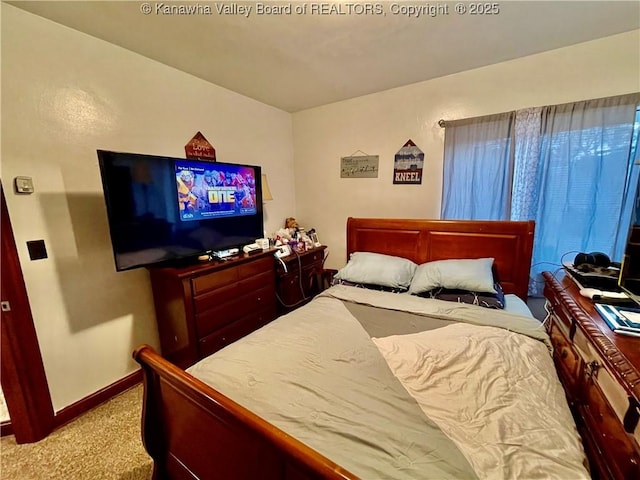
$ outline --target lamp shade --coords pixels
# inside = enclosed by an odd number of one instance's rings
[[[273,197],[270,190],[266,174],[262,174],[261,176],[262,188],[262,198],[263,202],[266,201],[273,200]]]

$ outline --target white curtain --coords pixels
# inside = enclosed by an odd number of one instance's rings
[[[540,129],[542,110],[540,106],[516,111],[515,122],[514,174],[511,215],[510,220],[527,220],[534,219],[538,200],[538,187],[536,179],[540,155],[541,133]]]
[[[513,151],[512,133],[515,114],[510,112],[473,119],[447,122],[445,133],[445,152],[442,209],[441,215],[443,219],[463,219],[508,220],[510,212],[512,176],[513,172]]]

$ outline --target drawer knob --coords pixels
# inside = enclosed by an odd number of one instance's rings
[[[560,355],[563,359],[567,358],[568,354],[568,352],[564,349],[563,348]]]

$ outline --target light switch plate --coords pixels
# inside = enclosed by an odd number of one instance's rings
[[[32,178],[23,176],[19,176],[14,178],[16,193],[29,194],[34,193],[34,188]]]
[[[35,260],[44,259],[48,258],[48,256],[44,240],[35,240],[31,241],[26,242],[29,255],[31,260]]]

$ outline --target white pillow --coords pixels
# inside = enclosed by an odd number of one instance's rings
[[[492,270],[494,258],[483,258],[479,259],[456,259],[428,262],[418,266],[411,282],[409,293],[416,294],[432,290],[436,288],[459,289],[477,292],[496,293]]]
[[[369,252],[353,252],[347,265],[338,271],[335,278],[355,283],[386,286],[387,287],[408,289],[417,267],[415,263],[407,259],[399,257]]]

